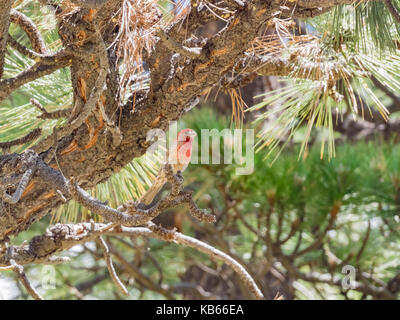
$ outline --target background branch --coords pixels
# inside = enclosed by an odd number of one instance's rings
[[[87,223],[81,223],[79,224],[66,225],[60,224],[49,227],[44,235],[36,237],[27,245],[17,246],[10,246],[7,250],[6,255],[0,257],[0,266],[8,266],[11,260],[15,260],[17,264],[37,263],[41,263],[50,256],[68,249],[78,244],[81,244],[96,239],[101,235],[128,236],[140,236],[156,238],[161,240],[173,242],[193,248],[206,254],[211,257],[222,261],[231,267],[240,277],[250,292],[258,299],[263,299],[263,295],[251,276],[241,265],[228,255],[217,249],[201,241],[177,232],[172,232],[172,237],[168,238],[163,237],[160,233],[151,231],[150,229],[141,227],[132,228],[120,226],[110,228],[111,225]]]

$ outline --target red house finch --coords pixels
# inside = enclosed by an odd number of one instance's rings
[[[168,159],[168,163],[171,165],[172,169],[175,174],[179,171],[183,172],[187,167],[191,159],[192,153],[192,144],[193,140],[197,133],[191,129],[187,128],[182,130],[178,133],[177,138],[171,146],[167,154]],[[151,204],[154,198],[162,188],[167,181],[163,167],[162,167],[159,172],[157,177],[153,184],[148,191],[144,194],[140,200],[140,202],[147,205]]]

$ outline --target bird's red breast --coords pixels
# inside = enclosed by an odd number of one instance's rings
[[[171,151],[169,151],[173,153],[172,163],[174,167],[175,171],[184,171],[188,165],[191,159],[192,153],[192,143],[194,138],[197,134],[191,129],[182,129],[178,134],[177,139],[177,143],[171,147]]]

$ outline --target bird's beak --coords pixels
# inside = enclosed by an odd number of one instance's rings
[[[196,137],[197,135],[198,134],[194,131],[190,131],[186,134],[191,137]]]

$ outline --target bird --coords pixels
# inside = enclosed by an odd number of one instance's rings
[[[187,167],[190,162],[192,154],[192,144],[194,139],[197,135],[195,131],[189,128],[185,128],[179,132],[176,139],[172,144],[169,149],[167,155],[167,162],[171,165],[173,173],[176,174],[178,171],[183,172]],[[167,181],[165,170],[163,165],[158,173],[157,177],[153,184],[147,191],[140,199],[140,202],[146,205],[150,205],[155,197],[162,188]]]

